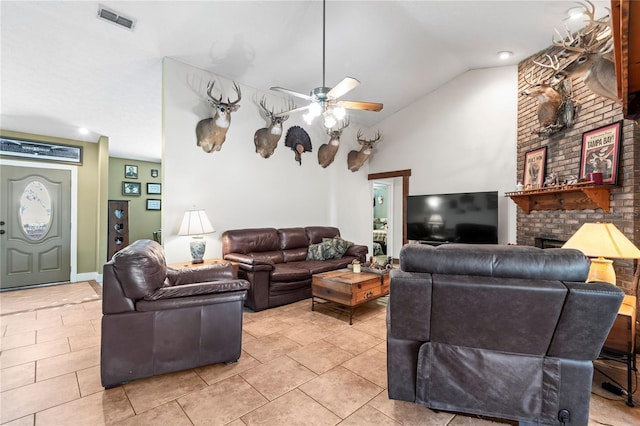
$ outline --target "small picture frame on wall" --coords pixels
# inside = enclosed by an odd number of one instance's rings
[[[523,172],[523,184],[525,190],[542,188],[544,180],[546,165],[546,160],[547,146],[529,151],[525,153]]]
[[[125,165],[125,179],[138,179],[138,166],[136,165]]]
[[[161,194],[161,184],[159,183],[147,183],[147,194]]]
[[[151,169],[150,174],[151,172],[151,177],[153,178],[157,178],[159,176],[159,172],[158,169]]]
[[[620,146],[622,126],[622,120],[584,133],[582,137],[582,147],[579,178],[589,180],[588,175],[591,173],[598,172],[602,173],[602,184],[617,185]]]
[[[140,196],[141,194],[141,183],[135,182],[129,182],[123,181],[122,184],[122,195],[129,196]]]
[[[161,200],[159,199],[147,199],[146,202],[146,209],[149,210],[161,210]]]

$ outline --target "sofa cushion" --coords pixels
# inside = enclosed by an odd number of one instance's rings
[[[302,261],[307,258],[308,250],[308,246],[298,248],[285,250],[282,251],[284,262],[291,262]]]
[[[268,264],[283,263],[284,259],[282,251],[276,250],[277,251],[258,252],[250,253],[251,258],[255,259],[255,263],[264,263]]]
[[[225,231],[222,235],[222,249],[223,255],[230,253],[237,253],[246,254],[256,252],[273,251],[280,250],[280,242],[277,230],[273,228],[250,228],[248,229],[231,230]]]
[[[311,273],[308,269],[304,269],[291,265],[287,263],[280,263],[276,264],[271,272],[271,280],[276,281],[287,281],[285,282],[303,280],[311,278]]]
[[[348,264],[352,263],[352,259],[342,258],[337,259],[317,260],[307,260],[299,262],[293,262],[289,265],[302,268],[309,270],[312,274],[316,274],[343,268],[346,268]]]
[[[121,284],[125,296],[131,299],[139,299],[151,293],[163,285],[166,276],[167,268],[163,250],[161,245],[154,241],[150,240],[138,240],[124,248],[115,254],[112,259],[114,272],[118,280]]]
[[[280,242],[280,249],[284,250],[300,248],[304,247],[305,249],[309,244],[306,232],[304,228],[299,227],[297,228],[284,228],[278,229],[278,234]]]
[[[310,227],[306,227],[305,230],[308,238],[309,244],[316,244],[322,242],[322,238],[332,238],[336,236],[340,236],[340,232],[338,228],[334,227],[322,226],[312,226]]]

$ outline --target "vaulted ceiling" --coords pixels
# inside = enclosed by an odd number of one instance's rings
[[[110,155],[145,160],[161,160],[161,81],[163,57],[170,57],[265,92],[275,85],[305,93],[322,84],[322,0],[299,1],[13,1],[0,1],[1,61],[1,129],[92,141],[103,135],[110,137]],[[579,28],[583,24],[566,20],[567,11],[577,4],[573,1],[328,1],[326,7],[326,85],[331,87],[347,75],[359,79],[362,84],[343,98],[384,103],[383,112],[355,112],[351,120],[370,127],[470,69],[513,65],[550,45],[554,29]],[[97,18],[99,4],[136,20],[133,32]],[[608,1],[596,1],[597,18],[607,14]],[[505,61],[498,59],[497,51],[513,51],[513,57]],[[80,125],[90,130],[84,137],[76,132]]]

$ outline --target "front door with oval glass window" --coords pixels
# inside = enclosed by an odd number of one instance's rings
[[[71,172],[67,170],[7,166],[2,165],[1,181],[2,199],[0,210],[0,241],[2,245],[0,263],[0,288],[5,289],[47,283],[66,282],[70,280],[71,188]]]

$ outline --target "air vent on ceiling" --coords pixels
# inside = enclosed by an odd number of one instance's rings
[[[103,6],[99,6],[98,14],[98,18],[117,25],[127,29],[132,30],[135,26],[135,20],[124,16],[112,10],[107,9]]]

